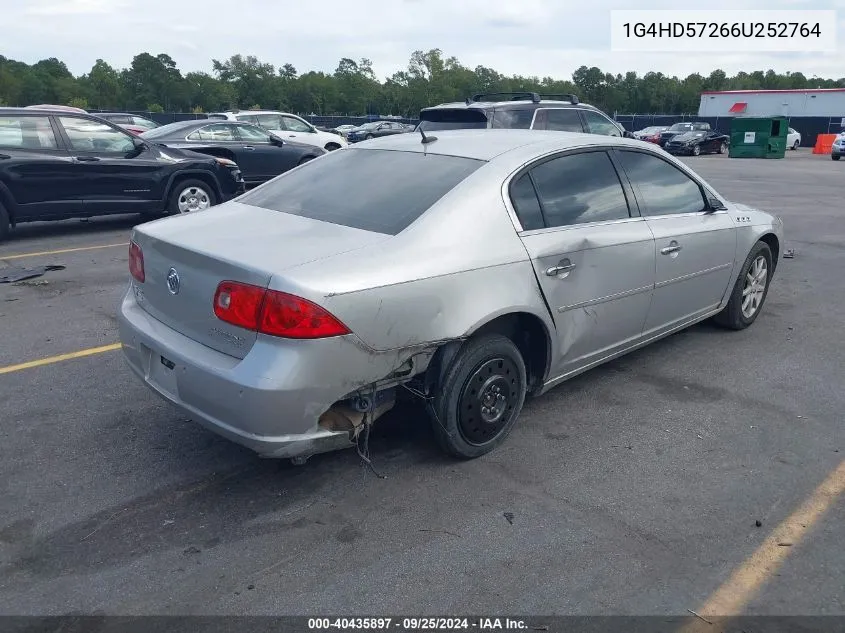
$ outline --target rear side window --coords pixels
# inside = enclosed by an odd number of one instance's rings
[[[54,133],[47,117],[13,116],[9,117],[0,115],[0,148],[17,149],[56,149],[57,145]]]
[[[705,208],[704,196],[698,185],[680,170],[667,162],[655,156],[641,152],[621,151],[619,153],[624,170],[643,198],[645,209],[642,209],[643,215],[652,216],[702,212]]]
[[[359,229],[391,235],[395,235],[405,229],[448,192],[483,165],[484,161],[443,155],[383,150],[346,149],[327,154],[279,177],[239,198],[241,203]]]
[[[421,111],[419,127],[425,131],[456,129],[483,129],[488,127],[488,120],[486,115],[483,111],[476,109],[459,109],[439,108]]]
[[[509,108],[497,110],[494,114],[492,128],[515,129],[530,129],[532,120],[534,116],[535,108],[530,108],[516,109]]]
[[[534,230],[544,228],[544,222],[538,198],[529,174],[527,172],[512,183],[510,190],[510,194],[513,205],[523,230]]]
[[[544,162],[531,170],[547,227],[560,227],[586,223],[630,218],[627,201],[621,182],[613,164],[606,152],[600,151],[567,155]]]

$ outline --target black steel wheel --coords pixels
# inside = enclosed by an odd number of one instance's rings
[[[503,442],[517,421],[526,396],[526,372],[524,358],[512,340],[500,335],[489,335],[467,341],[441,373],[432,409],[432,420],[436,436],[443,449],[456,457],[475,458],[489,452]]]

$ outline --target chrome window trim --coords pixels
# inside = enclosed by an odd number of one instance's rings
[[[515,177],[532,164],[539,163],[550,157],[558,155],[563,156],[585,150],[608,151],[615,149],[616,144],[581,145],[564,148],[558,148],[535,156],[510,172],[505,178],[500,190],[503,202],[516,232],[520,237],[548,232],[609,224],[625,223],[634,220],[644,220],[641,215],[613,220],[598,221],[557,227],[548,227],[541,229],[524,230],[510,198],[509,188]],[[629,211],[634,211],[630,206],[632,202],[636,205],[637,201],[628,200],[624,185],[621,181],[622,174],[619,174],[621,186],[629,204]],[[606,138],[619,138],[609,136]]]

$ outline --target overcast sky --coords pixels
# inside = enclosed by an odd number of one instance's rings
[[[414,49],[441,48],[445,56],[454,55],[467,66],[485,65],[503,73],[568,78],[580,65],[597,66],[606,72],[621,73],[631,69],[642,74],[651,70],[679,76],[721,68],[728,73],[770,69],[836,78],[845,76],[845,42],[842,10],[838,25],[838,54],[726,54],[714,46],[712,53],[675,54],[665,53],[615,53],[610,51],[610,9],[673,9],[678,1],[578,0],[318,0],[311,2],[286,0],[3,0],[3,34],[0,44],[1,55],[30,63],[52,56],[64,60],[75,75],[87,72],[98,57],[121,69],[139,52],[171,54],[182,71],[211,70],[211,58],[224,59],[236,53],[254,55],[277,66],[291,62],[300,73],[310,70],[333,71],[341,57],[369,57],[380,80],[405,66]],[[700,9],[845,9],[845,0],[704,0]]]

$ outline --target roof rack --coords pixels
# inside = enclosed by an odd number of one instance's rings
[[[509,97],[506,99],[499,99],[502,100],[510,100],[514,101],[525,100],[530,100],[536,103],[540,102],[541,98],[539,94],[534,92],[498,92],[494,93],[486,93],[474,94],[471,98],[467,100],[467,105],[471,102],[478,102],[484,100],[490,100],[491,97]]]
[[[539,96],[543,99],[558,99],[568,101],[574,105],[580,103],[578,97],[574,94],[569,94],[563,93],[561,94],[540,94]]]
[[[498,99],[501,100],[510,100],[514,101],[529,100],[535,103],[539,103],[544,99],[552,99],[568,101],[573,104],[578,104],[580,99],[574,94],[542,94],[527,91],[525,92],[507,92],[485,93],[475,94],[470,98],[466,100],[467,105],[472,102],[487,101],[492,100],[491,97],[507,97],[507,99]]]

